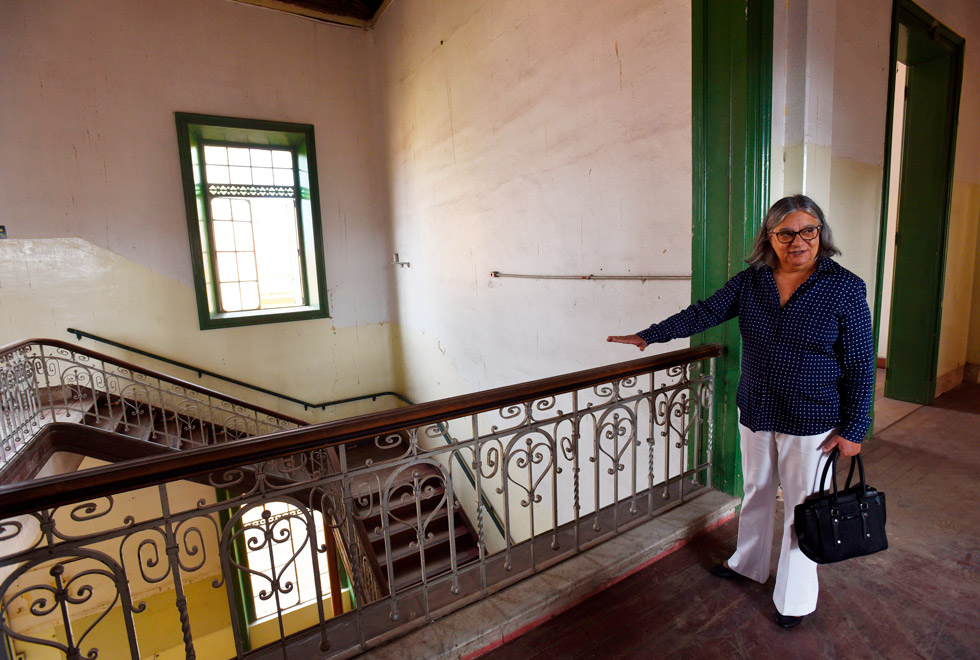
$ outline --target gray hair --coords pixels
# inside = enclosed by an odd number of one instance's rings
[[[822,228],[819,237],[819,245],[817,258],[830,257],[841,253],[834,243],[831,230],[820,207],[811,198],[800,194],[782,198],[773,204],[767,213],[754,242],[753,249],[745,261],[752,267],[759,268],[766,265],[774,269],[778,266],[778,258],[769,240],[769,234],[784,221],[789,214],[796,212],[804,212],[816,219]]]

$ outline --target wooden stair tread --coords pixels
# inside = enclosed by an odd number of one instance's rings
[[[427,551],[433,550],[444,544],[448,545],[450,537],[449,529],[434,533],[432,538],[424,541],[423,546]],[[421,551],[419,547],[411,547],[408,543],[404,543],[392,550],[392,563],[396,563],[403,559],[417,554]],[[460,522],[454,527],[452,536],[456,539],[467,538],[468,532],[466,525]],[[383,546],[377,553],[379,557],[379,561],[385,555]],[[459,542],[457,543],[457,554],[460,550]]]
[[[398,591],[422,582],[422,575],[421,566],[416,565],[401,571],[395,570],[395,590]],[[427,556],[426,565],[427,569],[426,574],[427,579],[430,580],[451,571],[452,565],[451,558],[447,555],[443,558],[430,560]],[[457,552],[456,559],[458,568],[479,558],[479,549],[475,547]]]
[[[413,515],[411,516],[400,516],[396,519],[389,517],[388,523],[389,535],[394,536],[409,530],[417,529],[417,518]],[[376,515],[365,521],[365,526],[368,531],[368,538],[373,543],[384,539],[384,530],[380,523],[380,516]],[[442,521],[448,520],[448,516],[444,508],[439,515],[433,517],[428,524],[428,528]],[[430,513],[432,509],[428,511],[423,511],[423,514]],[[460,512],[456,511],[453,516],[458,516]]]

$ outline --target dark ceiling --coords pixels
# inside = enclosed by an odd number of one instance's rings
[[[377,19],[379,13],[383,6],[388,3],[384,0],[236,0],[240,2],[260,6],[305,16],[319,20],[363,27],[371,27]]]
[[[281,0],[288,5],[293,5],[302,9],[310,9],[332,15],[348,17],[368,21],[372,20],[383,1],[381,0]]]

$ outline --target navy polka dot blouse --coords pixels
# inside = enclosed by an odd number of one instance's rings
[[[832,260],[828,258],[818,260],[816,270],[795,292],[783,308],[771,269],[767,266],[742,270],[711,296],[637,334],[650,344],[693,335],[738,316],[743,349],[737,400],[741,423],[754,431],[773,431],[796,435],[814,435],[837,427],[837,433],[854,443],[862,441],[871,423],[869,412],[873,398],[875,369],[871,320],[864,281]]]

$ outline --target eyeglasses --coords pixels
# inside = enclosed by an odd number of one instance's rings
[[[819,234],[822,228],[822,226],[808,226],[798,231],[784,230],[769,233],[775,235],[778,242],[784,244],[789,244],[793,242],[798,234],[803,239],[808,242],[814,240]]]

